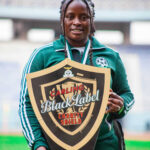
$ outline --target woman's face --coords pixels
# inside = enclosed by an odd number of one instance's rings
[[[78,47],[83,46],[86,44],[88,37],[90,33],[90,15],[87,7],[85,3],[79,0],[74,0],[76,1],[71,2],[68,7],[66,11],[65,17],[64,20],[64,28],[66,38],[71,45],[74,46]]]

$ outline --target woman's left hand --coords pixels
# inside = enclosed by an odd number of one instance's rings
[[[120,110],[124,105],[124,101],[121,97],[111,90],[110,91],[109,97],[108,101],[106,113],[110,113],[119,112]]]

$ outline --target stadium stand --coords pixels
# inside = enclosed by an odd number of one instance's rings
[[[55,30],[55,37],[57,37],[60,33],[61,32],[59,24],[59,11],[60,1],[58,0],[27,0],[29,1],[23,0],[0,0],[0,18],[5,18],[12,19],[14,23],[14,26],[15,38],[26,38],[26,33],[32,28],[50,28]],[[101,29],[102,30],[118,30],[122,32],[124,36],[124,44],[129,44],[130,42],[129,36],[130,34],[130,23],[133,21],[145,21],[150,20],[150,0],[96,0],[92,0],[95,4],[96,12],[95,22],[96,28],[97,30]]]
[[[14,41],[6,42],[0,42],[0,48],[1,52],[0,59],[0,66],[2,71],[0,75],[1,91],[0,100],[0,110],[2,110],[2,113],[0,113],[0,132],[21,132],[21,129],[19,119],[15,117],[17,116],[19,93],[18,94],[19,88],[20,78],[23,64],[33,49],[40,46],[40,43],[32,43],[25,40],[19,40],[22,39],[26,39],[26,35],[28,31],[33,28],[50,28],[55,30],[55,34],[56,38],[60,33],[59,12],[60,0],[0,0],[0,18],[6,19],[10,19],[13,21],[14,33],[14,38],[19,39]],[[130,45],[130,23],[134,21],[150,21],[150,0],[92,0],[95,4],[96,10],[96,16],[95,20],[96,24],[96,29],[107,30],[117,30],[121,31],[124,35],[124,45],[118,46],[114,46],[115,49],[120,51],[125,60],[126,67],[129,68],[129,77],[135,89],[134,93],[137,95],[136,100],[136,110],[138,107],[138,111],[135,113],[134,111],[125,118],[124,125],[125,129],[129,131],[141,132],[150,131],[150,117],[149,113],[150,107],[149,92],[150,72],[146,71],[148,70],[147,64],[150,64],[150,46],[140,46]],[[12,72],[10,73],[6,83],[4,79],[8,76],[8,72]],[[7,94],[8,88],[11,93]],[[126,121],[129,125],[125,125]],[[139,96],[138,93],[141,94],[144,94]],[[144,75],[144,79],[140,79],[143,77]]]
[[[142,10],[146,10],[150,9],[150,1],[148,0],[114,0],[116,1],[112,0],[93,0],[93,1],[95,4],[96,8],[97,8],[105,10],[126,10],[124,11],[131,10],[137,10],[135,11]],[[58,8],[60,4],[59,1],[60,0],[27,0],[29,1],[23,0],[1,0],[0,3],[0,5],[5,6],[11,6],[28,7],[32,7],[46,8]]]

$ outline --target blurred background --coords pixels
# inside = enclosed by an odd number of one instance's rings
[[[96,31],[95,36],[101,43],[109,46],[119,52],[126,68],[127,73],[130,86],[135,96],[135,103],[131,111],[123,118],[122,123],[125,134],[125,138],[131,140],[143,140],[150,141],[150,95],[149,97],[150,89],[150,12],[150,0],[92,0],[95,4],[95,13],[96,11],[95,21]],[[20,83],[22,70],[30,55],[35,48],[37,48],[58,38],[61,33],[60,23],[59,21],[60,13],[59,15],[60,0],[0,0],[0,111],[1,109],[0,118],[0,135],[22,135],[18,114]]]

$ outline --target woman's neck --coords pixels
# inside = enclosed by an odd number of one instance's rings
[[[86,44],[88,39],[83,41],[79,41],[66,38],[69,44],[74,47],[84,47]]]

